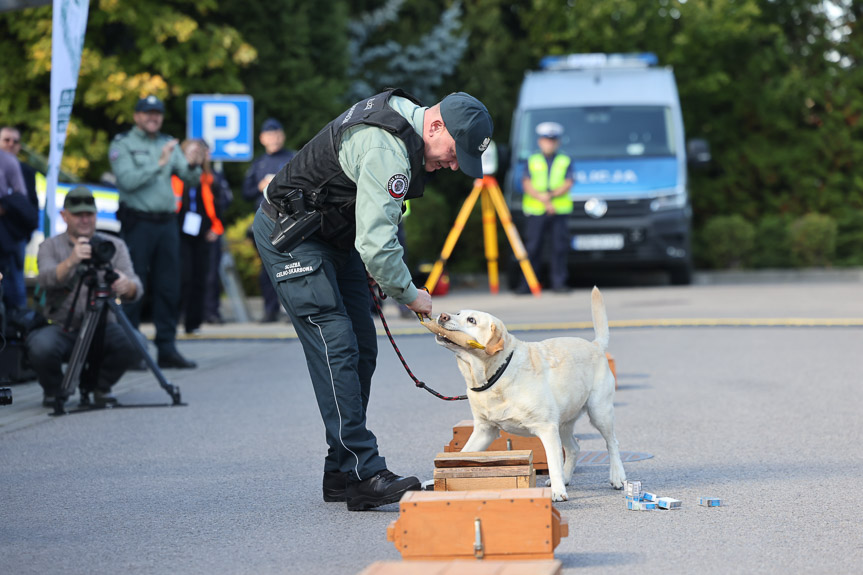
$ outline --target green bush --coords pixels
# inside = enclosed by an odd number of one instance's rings
[[[836,243],[835,264],[839,266],[863,266],[863,210],[847,210],[837,217],[837,236]]]
[[[242,286],[247,296],[255,296],[260,295],[259,277],[261,264],[254,241],[246,235],[254,219],[254,213],[238,219],[226,229],[224,236],[225,245],[232,255]]]
[[[787,214],[774,214],[763,217],[756,226],[755,245],[751,260],[752,266],[756,268],[792,268],[791,249],[789,230],[793,217]]]
[[[798,219],[791,224],[790,233],[792,260],[796,266],[807,267],[818,266],[823,267],[831,264],[836,251],[837,227],[836,221],[829,216],[822,214],[810,213]]]
[[[755,227],[738,214],[724,216],[718,216],[709,220],[701,233],[701,247],[703,256],[708,265],[717,269],[740,268],[748,264],[755,242]]]

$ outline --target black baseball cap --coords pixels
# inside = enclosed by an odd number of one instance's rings
[[[149,95],[140,99],[139,99],[134,109],[137,112],[148,112],[155,111],[160,113],[164,113],[164,104],[159,98],[153,95]]]
[[[84,212],[97,213],[97,210],[94,197],[90,189],[85,186],[77,186],[68,192],[65,197],[63,206],[65,210],[72,214],[76,214]]]
[[[279,121],[274,118],[267,118],[263,123],[259,132],[278,131],[283,131],[283,126]]]
[[[448,131],[455,141],[456,145],[457,158],[461,171],[474,178],[483,178],[483,173],[481,156],[490,144],[493,132],[493,122],[487,109],[480,101],[464,92],[456,92],[445,97],[440,103],[441,116]]]

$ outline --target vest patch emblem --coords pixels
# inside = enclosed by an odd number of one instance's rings
[[[404,197],[408,188],[408,180],[406,176],[402,174],[396,174],[389,179],[387,187],[388,193],[395,199],[400,199]]]

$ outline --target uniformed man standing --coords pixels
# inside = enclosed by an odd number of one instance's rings
[[[422,195],[425,173],[444,168],[462,171],[474,178],[482,178],[481,154],[489,145],[493,129],[491,117],[483,104],[466,93],[454,93],[428,109],[400,90],[388,90],[357,103],[322,129],[276,176],[269,185],[253,226],[258,249],[283,306],[288,311],[302,344],[325,428],[329,450],[324,462],[323,501],[346,501],[349,510],[363,510],[398,501],[406,491],[420,488],[416,477],[401,477],[389,471],[372,432],[366,428],[366,414],[377,351],[376,329],[368,310],[367,273],[391,298],[426,316],[432,312],[431,296],[413,284],[396,235],[404,201]],[[308,238],[297,243],[290,230],[317,228]],[[292,215],[299,224],[290,229]]]
[[[134,116],[135,127],[115,137],[110,147],[109,157],[117,182],[121,207],[118,215],[122,224],[122,234],[129,248],[134,268],[145,286],[151,286],[153,320],[156,330],[155,342],[158,352],[158,366],[165,368],[195,368],[196,363],[185,358],[177,350],[175,342],[179,310],[180,288],[180,255],[179,230],[176,220],[176,204],[170,177],[175,174],[192,186],[199,181],[202,172],[203,152],[196,146],[190,156],[184,156],[177,144],[177,140],[160,132],[164,117],[164,104],[156,97],[151,95],[137,101]],[[140,325],[141,302],[124,304],[124,311],[134,326]]]
[[[564,128],[556,122],[541,122],[536,129],[539,151],[528,158],[522,182],[524,192],[522,202],[526,231],[525,247],[533,269],[538,270],[542,261],[541,250],[546,233],[550,236],[551,250],[550,281],[552,291],[563,293],[567,291],[568,272],[567,267],[570,239],[566,221],[573,210],[573,202],[570,193],[573,182],[571,159],[566,155],[559,152],[560,140]],[[525,279],[518,290],[521,294],[531,293]]]

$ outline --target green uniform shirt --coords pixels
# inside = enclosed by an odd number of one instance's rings
[[[178,143],[173,152],[169,162],[160,168],[159,161],[163,146],[173,138],[165,134],[157,133],[152,138],[137,126],[127,132],[117,135],[112,142],[109,151],[109,159],[116,179],[120,202],[132,209],[147,212],[176,212],[176,202],[171,182],[171,174],[176,174],[188,184],[193,185],[198,182],[202,172],[200,167],[190,168]]]
[[[412,283],[410,271],[402,260],[403,250],[397,238],[398,225],[401,219],[403,198],[394,198],[387,189],[393,179],[402,176],[409,182],[412,176],[422,177],[422,174],[412,175],[410,171],[410,161],[406,146],[400,138],[380,128],[361,124],[347,130],[343,136],[339,151],[339,162],[346,175],[357,185],[356,216],[356,236],[355,245],[368,271],[385,293],[400,303],[407,304],[416,299],[418,290]],[[388,101],[394,110],[404,117],[421,137],[426,108],[417,105],[404,98],[393,97]]]

